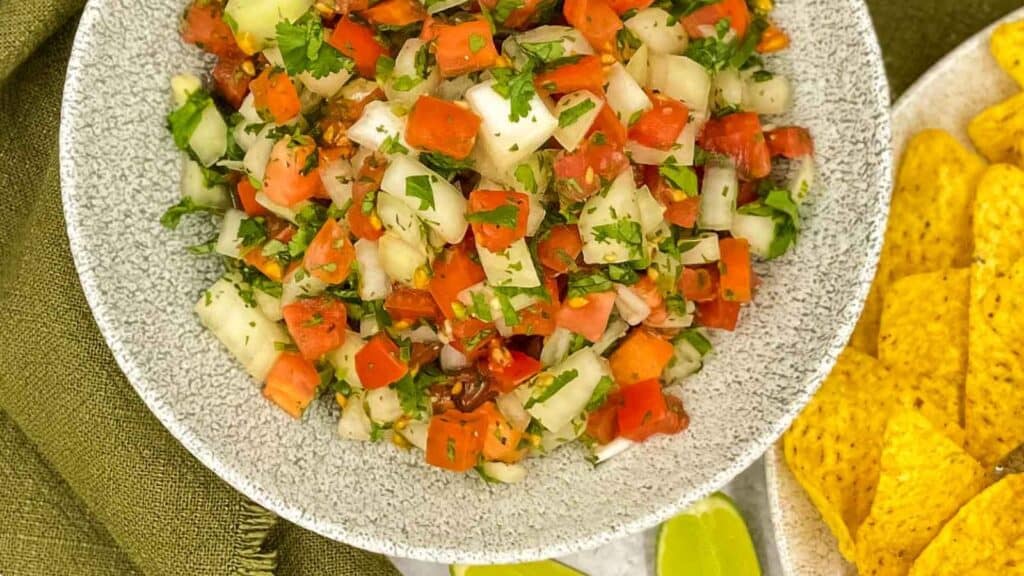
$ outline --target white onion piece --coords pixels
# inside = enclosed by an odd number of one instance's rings
[[[730,229],[736,206],[739,184],[736,169],[730,160],[716,163],[709,163],[705,168],[698,219],[698,226],[703,229],[724,231]]]
[[[365,410],[362,391],[354,391],[349,397],[338,423],[338,433],[343,439],[361,441],[369,441],[372,427],[370,419]]]
[[[380,262],[377,241],[361,239],[354,244],[356,258],[359,268],[359,283],[358,290],[360,299],[367,301],[385,299],[391,290],[391,284]]]
[[[745,72],[744,77],[744,87],[743,108],[762,115],[775,115],[784,114],[792,108],[793,100],[792,86],[786,77],[779,75],[775,75],[768,79],[761,81],[754,80],[754,72]]]
[[[617,341],[627,334],[629,328],[629,324],[621,318],[614,318],[609,323],[604,333],[600,339],[591,346],[595,353],[602,355]]]
[[[578,30],[567,26],[545,25],[515,34],[502,43],[502,51],[513,63],[517,68],[527,63],[529,56],[523,51],[522,46],[539,45],[560,41],[562,53],[560,57],[595,54],[593,48]]]
[[[379,89],[379,84],[375,81],[363,78],[355,78],[344,86],[340,92],[339,97],[344,99],[358,102],[362,101]]]
[[[253,296],[258,308],[265,317],[272,321],[277,322],[283,319],[282,304],[280,298],[271,295],[259,289],[255,289]]]
[[[396,431],[411,444],[417,448],[424,451],[426,450],[429,431],[429,423],[418,420],[413,420],[406,423],[407,424]]]
[[[493,89],[494,80],[481,83],[469,89],[465,94],[465,98],[471,108],[482,120],[479,132],[479,140],[486,150],[492,162],[499,168],[505,168],[520,162],[539,148],[551,137],[558,126],[558,122],[540,98],[535,94],[528,102],[528,112],[523,116],[511,121],[511,102]]]
[[[186,73],[173,76],[170,81],[172,97],[175,107],[180,107],[185,104],[192,93],[202,88],[202,81],[195,75]]]
[[[714,105],[716,110],[735,108],[742,107],[744,94],[744,82],[739,71],[734,69],[726,69],[718,72],[715,77],[713,83]]]
[[[309,273],[304,268],[300,268],[291,274],[286,276],[282,284],[282,303],[286,306],[302,298],[317,296],[325,291],[328,285],[317,277]]]
[[[672,385],[680,384],[687,377],[699,371],[703,364],[703,357],[699,351],[691,344],[682,337],[676,344],[674,350],[674,355],[664,373],[664,379],[667,384]]]
[[[626,70],[635,81],[642,86],[647,86],[649,79],[649,48],[643,43],[633,54],[625,66]]]
[[[540,358],[543,367],[549,367],[559,363],[567,357],[573,338],[573,333],[561,327],[557,327],[554,332],[545,339]]]
[[[421,324],[421,325],[414,329],[405,331],[401,333],[401,337],[408,338],[411,342],[418,343],[436,343],[440,341],[437,333],[428,325]]]
[[[651,54],[649,64],[649,87],[660,92],[665,95],[683,101],[693,111],[703,112],[708,110],[711,87],[711,79],[707,72],[702,65],[691,59],[684,56],[665,54]]]
[[[256,202],[274,214],[294,224],[298,224],[297,219],[297,215],[302,209],[311,203],[308,201],[302,201],[291,206],[286,206],[273,201],[264,192],[257,192],[255,196]]]
[[[760,257],[767,257],[770,253],[772,243],[775,237],[775,222],[773,217],[765,215],[759,215],[738,213],[734,215],[731,232],[734,237],[742,238],[748,241],[751,253]]]
[[[380,192],[377,198],[377,214],[385,230],[394,233],[411,245],[421,247],[426,243],[421,222],[415,211],[402,200],[386,192]]]
[[[372,421],[380,423],[390,423],[394,422],[403,415],[400,399],[395,389],[388,387],[384,387],[366,391],[366,404],[369,415]]]
[[[578,224],[583,246],[584,261],[590,264],[599,264],[620,263],[638,258],[636,247],[614,239],[604,237],[598,232],[601,226],[614,225],[623,220],[635,222],[639,222],[639,207],[637,201],[635,183],[632,170],[628,168],[615,179],[604,194],[596,194],[589,199],[584,206]]]
[[[395,114],[388,103],[383,101],[373,101],[366,105],[361,116],[346,132],[347,137],[352,141],[371,150],[378,150],[386,140],[397,141],[412,154],[417,153],[408,144],[405,138],[406,118]],[[390,156],[402,155],[398,153]]]
[[[509,464],[501,462],[495,462],[487,461],[481,465],[483,473],[489,478],[498,482],[508,484],[512,484],[520,482],[527,476],[527,469],[521,464]]]
[[[435,91],[435,95],[443,100],[454,101],[462,100],[464,98],[466,91],[476,84],[474,80],[470,75],[462,75],[442,80]]]
[[[647,8],[638,12],[624,22],[625,27],[630,31],[654,53],[663,54],[682,54],[688,46],[688,36],[681,23],[664,10],[660,8]],[[667,24],[673,22],[672,26]]]
[[[719,238],[717,234],[713,233],[703,233],[692,239],[681,240],[679,243],[680,255],[680,263],[684,265],[701,265],[716,262],[720,260]]]
[[[525,430],[532,418],[525,409],[521,398],[516,393],[500,394],[496,400],[496,405],[501,414],[506,418],[513,429],[521,430]]]
[[[187,143],[201,164],[205,166],[211,166],[224,156],[227,149],[228,128],[223,117],[213,103],[209,102],[202,112],[200,120],[194,129]]]
[[[359,331],[359,336],[364,339],[368,339],[380,332],[380,327],[375,316],[373,315],[367,315],[360,318]]]
[[[441,350],[440,355],[440,361],[442,369],[446,372],[454,372],[468,367],[469,363],[467,357],[454,347],[447,343]]]
[[[319,171],[321,180],[324,187],[334,204],[339,207],[345,205],[352,197],[352,190],[355,173],[350,162],[343,158],[338,158],[329,164],[321,167]]]
[[[651,313],[651,308],[644,300],[629,287],[616,283],[615,288],[616,294],[615,307],[622,319],[627,323],[633,326],[641,324]]]
[[[593,453],[597,464],[605,462],[635,446],[636,443],[623,437],[619,437],[606,444],[595,447]]]
[[[661,150],[642,145],[631,140],[626,142],[625,151],[632,161],[637,164],[659,166],[666,163],[684,166],[693,166],[695,154],[696,137],[700,130],[702,124],[691,120],[680,134],[674,145],[667,150]]]
[[[248,151],[256,140],[258,135],[246,130],[249,126],[262,123],[263,122],[255,108],[254,97],[250,91],[243,101],[238,111],[243,119],[233,128],[233,135],[235,140],[243,151]]]
[[[183,153],[182,158],[182,165],[179,188],[182,198],[189,198],[198,205],[216,208],[230,208],[232,204],[226,188],[222,185],[207,186],[202,167]]]
[[[422,40],[415,38],[409,38],[404,44],[395,58],[395,64],[390,77],[383,85],[385,94],[389,102],[407,107],[411,107],[421,95],[432,93],[440,85],[441,78],[436,66],[431,68],[426,78],[420,77],[417,72],[416,61],[417,54],[424,44]],[[406,78],[405,82],[416,81],[408,90],[397,90],[396,84],[402,77]]]
[[[270,125],[266,125],[258,134],[250,145],[243,159],[244,166],[247,173],[253,178],[259,182],[263,181],[267,164],[268,164],[275,141],[271,138],[270,133],[276,126]]]
[[[666,329],[680,329],[692,326],[696,308],[694,302],[686,301],[686,313],[681,315],[673,313],[669,313],[664,319],[658,322],[646,321],[645,325],[655,328]]]
[[[641,85],[629,74],[621,63],[617,62],[610,67],[608,74],[606,92],[606,101],[623,123],[628,123],[635,117],[641,113],[652,108],[653,104]]]
[[[477,249],[481,265],[486,275],[489,285],[497,287],[513,287],[530,288],[540,286],[541,284],[528,247],[524,239],[519,239],[511,244],[507,249],[501,252],[493,252],[483,247],[477,242]]]
[[[461,191],[452,184],[416,160],[405,156],[395,156],[382,176],[381,189],[399,199],[412,209],[427,225],[438,233],[446,242],[455,244],[461,241],[468,227],[465,215],[467,202]],[[422,192],[412,186],[425,180],[432,201],[428,202],[416,194]]]
[[[663,216],[667,209],[662,204],[655,199],[647,186],[642,186],[637,191],[637,200],[641,225],[645,238],[657,230],[664,221]]]
[[[224,218],[221,223],[221,228],[215,248],[216,252],[225,256],[232,258],[240,258],[239,248],[240,244],[238,233],[241,221],[247,217],[244,212],[234,209],[230,209],[225,212]]]
[[[355,355],[361,350],[365,343],[359,334],[350,330],[346,330],[345,339],[340,347],[326,354],[326,358],[335,369],[335,376],[346,381],[351,387],[362,388],[362,383],[356,368]]]
[[[555,139],[569,152],[574,151],[583,140],[598,116],[604,103],[599,97],[587,90],[580,90],[563,96],[555,107],[555,115],[559,120],[559,125],[554,134]],[[583,109],[590,105],[589,109],[573,119],[566,111]]]
[[[417,269],[425,266],[428,262],[428,257],[421,246],[412,246],[393,232],[387,231],[378,240],[378,255],[381,266],[389,278],[397,282],[411,286]]]

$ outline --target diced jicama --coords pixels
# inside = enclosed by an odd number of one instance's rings
[[[274,296],[254,287],[253,296],[257,306],[262,313],[271,321],[277,322],[283,319],[281,298]]]
[[[692,166],[694,162],[696,138],[702,124],[690,120],[677,139],[675,144],[667,150],[660,150],[639,144],[631,140],[626,142],[625,151],[632,161],[637,164],[659,166],[663,164],[674,164],[684,166]]]
[[[224,256],[231,258],[240,258],[240,241],[238,234],[241,222],[246,218],[246,214],[240,210],[232,209],[227,209],[221,222],[220,232],[215,247],[216,252]]]
[[[536,378],[531,388],[531,395],[526,404],[527,411],[547,430],[553,431],[562,429],[581,413],[590,399],[594,389],[603,376],[611,376],[606,361],[589,348],[583,348],[556,366],[546,371]]]
[[[233,128],[233,138],[242,150],[247,152],[252,145],[257,141],[258,133],[253,131],[249,126],[257,126],[263,124],[263,121],[258,114],[255,108],[253,94],[250,92],[243,101],[238,111],[241,119]]]
[[[335,206],[344,206],[351,198],[352,189],[355,173],[349,160],[339,157],[325,166],[320,166],[320,175],[322,183]]]
[[[345,339],[341,346],[330,352],[326,356],[327,361],[334,367],[336,378],[344,381],[354,388],[362,388],[362,384],[356,369],[355,355],[364,346],[364,341],[359,334],[347,329]]]
[[[763,115],[775,115],[784,114],[790,110],[793,102],[792,87],[788,79],[780,75],[772,75],[762,76],[763,71],[748,71],[743,73],[744,85],[743,109]]]
[[[366,412],[363,397],[363,392],[359,390],[352,393],[348,398],[338,424],[338,432],[341,437],[348,440],[366,441],[370,440],[372,427],[370,419]]]
[[[367,411],[370,417],[371,421],[385,424],[394,422],[403,415],[403,412],[397,391],[389,387],[383,387],[367,391],[365,395]]]
[[[551,113],[541,99],[535,94],[528,102],[528,112],[523,116],[512,120],[511,102],[493,89],[494,81],[487,81],[473,87],[466,92],[465,98],[471,108],[482,120],[479,135],[479,140],[485,148],[492,162],[499,168],[505,168],[518,163],[542,146],[553,134],[558,125],[558,121]]]
[[[312,297],[322,294],[326,289],[328,285],[317,277],[311,274],[303,268],[299,269],[286,276],[282,284],[282,303],[286,306],[300,299]]]
[[[211,100],[203,110],[199,122],[195,127],[188,141],[189,147],[195,155],[199,162],[205,166],[211,166],[223,157],[227,149],[228,128],[223,117]]]
[[[609,68],[607,80],[606,95],[606,101],[622,122],[628,124],[645,111],[653,107],[653,104],[641,85],[629,74],[621,63],[615,63]]]
[[[267,165],[269,161],[275,141],[271,136],[274,126],[268,125],[262,128],[251,143],[243,159],[244,168],[250,177],[258,182],[262,182],[264,178]]]
[[[198,77],[192,74],[180,74],[172,77],[170,82],[173,100],[176,108],[185,104],[192,93],[202,88],[202,82]]]
[[[303,201],[291,206],[286,206],[275,202],[263,192],[258,192],[255,196],[256,202],[277,216],[294,224],[298,224],[297,216],[301,210],[312,203],[308,201]]]
[[[356,259],[358,263],[358,291],[360,299],[367,301],[384,299],[391,291],[391,283],[380,262],[377,241],[361,239],[354,244]]]
[[[253,54],[276,38],[276,25],[282,21],[295,21],[307,12],[313,6],[313,0],[228,0],[224,10],[225,20],[230,24],[240,47],[248,54]]]
[[[400,427],[396,427],[397,432],[411,444],[417,448],[424,451],[426,450],[429,427],[429,423],[421,420],[410,420]]]
[[[392,232],[413,246],[425,247],[426,243],[422,224],[415,211],[402,200],[386,192],[380,192],[377,198],[377,213],[385,230]]]
[[[554,133],[555,139],[568,151],[574,151],[583,140],[593,124],[600,112],[603,102],[598,96],[587,90],[581,90],[566,95],[561,98],[555,108],[555,115],[558,119],[558,127]]]
[[[477,242],[477,248],[480,261],[490,285],[496,287],[511,287],[530,288],[540,286],[540,280],[533,262],[528,246],[522,238],[511,244],[506,250],[497,253],[486,249]]]
[[[180,185],[180,190],[182,198],[189,198],[197,205],[215,208],[227,208],[231,207],[231,201],[225,186],[218,184],[207,184],[202,167],[186,155],[183,155]]]
[[[512,484],[520,482],[527,476],[527,470],[525,466],[517,463],[511,464],[500,462],[485,461],[481,466],[482,473],[488,478],[494,481],[507,484]]]
[[[703,112],[708,110],[711,85],[711,79],[704,67],[695,61],[685,56],[666,54],[655,54],[651,53],[649,61],[649,87],[665,95],[682,101],[693,111]]]
[[[745,214],[741,212],[734,215],[730,233],[735,237],[748,240],[751,253],[762,258],[768,257],[771,253],[771,246],[775,239],[776,233],[776,225],[775,220],[771,215]]]
[[[630,31],[654,53],[663,54],[682,54],[688,46],[688,36],[681,23],[662,8],[647,8],[638,12],[624,22],[625,27]]]
[[[289,342],[288,336],[279,324],[268,319],[255,307],[250,307],[242,298],[232,280],[223,277],[202,294],[195,306],[194,310],[203,325],[211,331],[238,360],[250,375],[260,381],[264,380],[267,374],[279,355],[278,345]]]
[[[719,110],[738,109],[742,107],[744,94],[744,82],[738,70],[732,69],[725,69],[716,73],[713,83],[714,109]]]
[[[416,64],[417,56],[421,49],[426,50],[424,42],[417,38],[409,38],[403,45],[396,57],[394,67],[389,78],[382,79],[384,91],[387,98],[391,103],[411,107],[422,94],[431,94],[439,86],[441,79],[436,66],[431,67],[425,78],[421,76]]]
[[[593,48],[578,30],[567,26],[546,25],[534,28],[514,35],[502,43],[502,52],[519,68],[529,60],[530,55],[540,55],[550,60],[581,55],[589,55],[594,53]]]
[[[603,194],[596,194],[587,201],[582,210],[578,224],[583,244],[584,261],[589,264],[606,264],[627,262],[641,257],[643,236],[635,185],[632,170],[628,169],[617,177]]]
[[[640,324],[651,314],[651,309],[644,299],[629,287],[621,284],[616,284],[615,287],[616,294],[615,307],[621,318],[630,325],[635,326]]]
[[[663,217],[666,210],[665,206],[655,199],[647,186],[642,186],[637,191],[636,195],[637,199],[642,230],[645,237],[651,235],[664,222]]]
[[[459,189],[416,160],[405,156],[395,156],[385,171],[381,184],[381,189],[401,200],[411,207],[426,224],[440,235],[446,242],[454,244],[460,242],[464,236],[468,225],[465,215],[466,209],[466,200]]]
[[[735,166],[730,161],[722,160],[714,162],[710,162],[705,168],[698,219],[698,226],[703,229],[723,231],[730,229],[735,210],[739,184]]]
[[[684,265],[701,265],[716,262],[720,260],[719,242],[718,234],[713,233],[702,233],[695,238],[680,240],[678,244],[680,252],[680,263]]]
[[[390,156],[402,155],[415,152],[408,144],[405,139],[406,118],[397,115],[387,102],[377,100],[366,105],[362,115],[346,132],[347,137],[352,141],[371,150],[380,150]],[[382,145],[386,142],[390,143],[386,150],[381,150]]]
[[[625,66],[626,70],[635,81],[642,86],[647,86],[649,79],[649,48],[645,45],[641,45],[630,58],[628,62]]]
[[[407,285],[412,286],[417,270],[425,267],[428,263],[428,257],[421,246],[412,246],[393,232],[387,231],[378,239],[378,256],[383,270],[394,281]]]

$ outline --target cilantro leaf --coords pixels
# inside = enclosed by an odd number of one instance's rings
[[[527,191],[536,194],[538,186],[533,169],[527,164],[519,164],[514,171],[514,177]]]
[[[672,186],[672,187],[681,191],[689,197],[696,197],[698,194],[698,182],[696,173],[691,167],[666,164],[659,167],[659,174],[667,180]]]
[[[594,238],[597,242],[606,243],[613,241],[629,246],[639,248],[643,242],[643,238],[642,229],[639,223],[628,219],[620,218],[613,223],[596,226],[594,228]]]
[[[496,292],[496,296],[499,303],[502,315],[502,318],[506,326],[512,327],[517,325],[521,322],[517,311],[513,306],[509,297],[505,294],[501,292]]]
[[[499,22],[504,23],[514,11],[525,6],[525,0],[498,0],[493,12],[493,17]]]
[[[406,178],[406,196],[414,197],[420,200],[419,210],[436,209],[435,199],[429,175],[417,175],[415,176],[410,176]]]
[[[586,99],[560,113],[558,119],[558,127],[564,128],[573,124],[578,121],[581,117],[595,108],[596,106],[593,100]]]
[[[679,337],[689,343],[702,356],[706,356],[712,349],[712,344],[699,330],[690,328],[680,333]]]
[[[591,412],[598,409],[606,402],[608,394],[614,386],[614,380],[607,376],[602,376],[592,393],[591,397],[585,407],[586,412]]]
[[[402,144],[400,138],[395,135],[388,135],[379,147],[379,151],[385,154],[391,155],[396,154],[407,154],[409,151],[407,147]]]
[[[569,299],[585,296],[592,293],[608,292],[614,289],[611,280],[601,272],[597,271],[590,272],[570,272],[568,280],[568,290],[566,298]]]
[[[293,76],[307,71],[315,78],[322,78],[345,69],[351,71],[354,67],[354,61],[343,55],[339,51],[324,40],[324,31],[321,19],[317,14],[310,12],[293,22],[281,21],[276,26],[277,41],[287,72]]]
[[[187,101],[181,106],[170,113],[167,118],[167,125],[173,137],[175,144],[180,150],[189,151],[189,140],[202,118],[206,106],[213,105],[213,101],[209,93],[202,89],[198,89],[189,94]]]
[[[535,94],[533,81],[534,77],[532,71],[534,63],[530,62],[524,66],[522,70],[517,72],[511,68],[496,68],[492,70],[495,81],[492,87],[494,91],[510,102],[509,121],[516,122],[525,117],[530,113],[530,103]]]
[[[519,212],[519,206],[512,204],[506,204],[490,210],[466,213],[466,220],[471,223],[486,224],[490,224],[501,227],[510,228],[515,228],[518,222]]]
[[[426,367],[413,375],[408,373],[394,385],[399,398],[400,404],[403,412],[413,418],[417,418],[426,414],[430,407],[429,389],[431,385],[444,379],[443,375],[439,373],[432,367]]]
[[[471,53],[476,54],[486,46],[487,40],[483,36],[474,33],[469,36],[468,43]]]
[[[420,162],[446,179],[451,180],[454,176],[460,172],[474,170],[474,162],[469,158],[460,160],[438,152],[425,151],[421,153],[419,158]]]
[[[536,404],[545,402],[556,394],[579,375],[578,370],[572,369],[558,374],[548,385],[539,390],[539,394],[535,391],[536,395],[531,397],[524,406],[527,410]]]
[[[182,217],[187,214],[200,213],[220,213],[220,209],[200,205],[194,202],[191,197],[185,197],[177,204],[167,209],[160,219],[160,223],[166,228],[173,230],[177,228]]]
[[[267,238],[267,230],[265,224],[265,219],[261,217],[255,217],[253,218],[245,218],[240,221],[239,227],[237,233],[237,237],[240,241],[240,247],[252,247],[262,244]]]
[[[771,217],[775,225],[773,238],[765,258],[770,260],[783,255],[796,241],[800,226],[799,213],[798,207],[788,190],[772,188],[760,200],[739,208],[738,213],[766,217]]]
[[[555,40],[544,42],[522,43],[518,45],[521,51],[528,56],[536,59],[545,64],[557,61],[565,56],[565,50],[562,40]]]

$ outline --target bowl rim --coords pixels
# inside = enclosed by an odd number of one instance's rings
[[[258,486],[246,475],[224,460],[171,409],[160,402],[154,389],[137,383],[144,381],[141,368],[129,355],[116,352],[116,332],[110,321],[110,306],[95,287],[98,282],[87,262],[88,250],[78,229],[77,179],[72,164],[72,124],[67,105],[79,90],[78,64],[88,55],[83,38],[90,35],[102,16],[101,0],[89,0],[80,20],[69,60],[62,99],[59,144],[61,195],[70,249],[85,297],[98,328],[119,367],[148,408],[168,431],[203,465],[244,496],[284,519],[328,538],[372,552],[430,562],[480,564],[521,562],[547,559],[597,547],[612,541],[653,527],[677,514],[681,510],[725,485],[769,450],[805,406],[832,368],[851,335],[867,298],[880,256],[888,215],[893,173],[891,117],[888,113],[879,115],[872,144],[883,148],[887,159],[877,163],[877,179],[868,189],[880,202],[869,231],[864,264],[857,272],[854,296],[844,304],[836,330],[816,366],[803,381],[801,394],[767,432],[748,443],[745,450],[718,473],[671,503],[595,532],[588,536],[530,548],[516,548],[494,553],[396,543],[385,537],[363,537],[348,531],[337,523],[307,515],[300,507],[283,502]],[[855,18],[852,24],[868,56],[863,68],[871,71],[873,100],[865,103],[865,107],[887,112],[890,104],[890,91],[880,46],[866,5],[858,0],[844,0]]]

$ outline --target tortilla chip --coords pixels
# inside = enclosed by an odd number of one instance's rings
[[[1001,24],[993,33],[990,46],[991,52],[1001,67],[1024,88],[1024,21]]]
[[[834,369],[810,403],[783,438],[784,451],[788,465],[838,540],[840,550],[846,558],[853,560],[855,556],[854,538],[858,528],[868,514],[875,494],[883,436],[888,418],[896,407],[918,408],[938,428],[942,429],[954,442],[963,443],[963,434],[959,427],[960,401],[959,386],[945,380],[902,375],[885,368],[879,361],[849,347],[839,358]]]
[[[943,528],[935,539],[928,545],[915,562],[910,572],[911,576],[962,576],[973,568],[984,565],[1018,544],[1024,536],[1024,482],[1024,474],[1009,475],[991,486],[964,506]]]
[[[968,372],[965,391],[965,426],[968,438],[968,450],[986,466],[991,466],[1024,441],[1024,324],[1021,314],[1024,310],[1024,179],[1024,171],[1010,166],[996,165],[988,170],[979,185],[975,215],[975,263],[972,267]]]
[[[985,110],[973,119],[968,126],[968,133],[972,141],[981,154],[991,162],[1011,162],[1013,158],[1013,147],[1024,135],[1024,94],[1023,92]]]
[[[878,357],[886,365],[906,373],[932,375],[962,383],[966,377],[968,334],[968,309],[970,289],[970,270],[965,268],[907,276],[894,282],[885,295],[880,328]]]
[[[918,134],[908,145],[903,158],[892,199],[888,227],[876,277],[850,346],[872,355],[876,354],[879,325],[884,295],[893,281],[909,275],[970,266],[972,254],[971,220],[975,189],[986,164],[983,159],[970,152],[949,134],[934,129]]]
[[[975,566],[962,576],[1024,576],[1024,539],[1020,539],[1010,548],[1002,550],[987,558],[981,563]]]
[[[860,576],[903,576],[908,573],[914,560],[962,505],[978,494],[987,485],[987,472],[969,454],[934,428],[926,418],[915,410],[900,410],[892,416],[886,428],[880,462],[880,476],[869,515],[857,533],[857,565]]]

